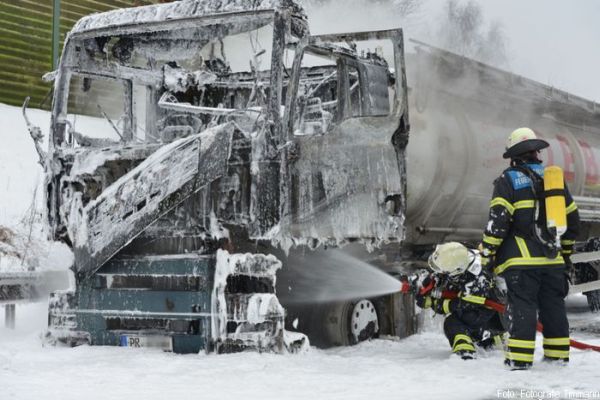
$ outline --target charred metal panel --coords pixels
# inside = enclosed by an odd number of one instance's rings
[[[230,151],[233,125],[227,124],[194,136],[175,142],[160,149],[141,164],[105,190],[103,194],[84,208],[80,204],[82,218],[77,220],[72,212],[70,226],[75,247],[75,264],[78,271],[88,273],[93,272],[158,218],[172,209],[195,192],[226,173],[227,161]]]
[[[69,341],[78,338],[95,345],[118,345],[123,337],[129,335],[139,336],[160,335],[171,337],[174,351],[182,353],[196,352],[205,347],[210,335],[210,311],[214,272],[214,257],[189,254],[183,255],[140,257],[124,259],[114,259],[105,264],[92,279],[78,279],[77,292],[52,296],[50,309],[51,335],[59,341]]]
[[[284,248],[292,244],[312,242],[338,244],[357,239],[375,247],[389,241],[401,241],[404,236],[405,187],[406,183],[405,150],[408,139],[408,114],[404,68],[402,30],[322,35],[301,43],[296,52],[324,58],[336,63],[336,70],[321,70],[301,68],[302,57],[296,56],[286,104],[289,110],[286,128],[293,144],[288,145],[287,179],[289,191],[285,196],[285,215],[274,239],[285,243]],[[393,43],[395,76],[391,72],[386,60],[378,53],[357,54],[353,41],[388,40]],[[350,44],[346,48],[335,43]]]
[[[210,275],[211,271],[214,266],[214,255],[188,254],[173,254],[171,255],[147,256],[136,256],[124,258],[118,257],[113,258],[102,267],[98,272],[100,274],[124,274],[143,275],[145,274],[158,276],[163,275],[184,276],[191,275]]]
[[[192,312],[192,305],[198,304],[202,306],[194,312],[210,313],[210,292],[141,290],[133,288],[119,290],[103,289],[98,289],[85,285],[81,285],[78,301],[79,312],[86,309],[88,313],[101,314],[107,310],[111,314],[142,316],[147,313],[165,315],[172,313],[176,314],[183,314],[189,317]]]
[[[275,226],[280,220],[280,182],[281,156],[278,147],[285,141],[281,112],[283,76],[283,52],[285,48],[289,17],[284,11],[278,10],[275,14],[274,23],[272,61],[271,62],[270,88],[268,108],[269,123],[265,125],[253,143],[253,166],[252,170],[253,176],[253,187],[251,209],[251,237],[259,238],[266,236],[267,232]]]
[[[105,274],[99,273],[95,275],[94,289],[136,289],[158,291],[198,291],[202,289],[209,289],[209,283],[206,277],[202,276],[192,276],[188,275],[182,276],[160,275],[145,275],[123,274]]]
[[[289,219],[289,229],[293,237],[302,238],[310,237],[339,239],[350,238],[374,238],[391,239],[402,236],[402,217],[394,210],[386,211],[386,203],[392,196],[401,196],[403,179],[398,168],[396,151],[391,142],[393,134],[397,128],[397,120],[393,118],[368,118],[347,119],[338,128],[329,134],[307,138],[298,141],[298,151],[301,156],[291,167],[291,173],[299,182],[297,192],[292,193],[298,208],[296,213]],[[319,188],[324,188],[325,198],[319,201],[313,198],[313,192],[319,199],[323,190]],[[314,191],[308,191],[303,188],[318,188]]]
[[[226,352],[240,350],[250,347],[257,347],[262,350],[272,350],[280,353],[285,349],[292,352],[297,351],[309,343],[304,335],[288,333],[288,338],[284,333],[284,311],[275,294],[276,271],[281,268],[281,263],[274,255],[256,254],[231,254],[226,251],[218,250],[215,268],[215,284],[213,289],[211,310],[212,316],[211,322],[212,338],[217,352]]]
[[[180,320],[162,319],[158,318],[154,319],[146,318],[114,318],[110,317],[106,319],[106,329],[110,331],[132,331],[159,330],[169,334],[198,334],[199,332],[197,321],[191,319],[187,320],[184,319]]]
[[[229,0],[225,1],[219,0],[188,0],[188,1],[128,9],[121,9],[99,15],[94,15],[83,18],[77,22],[72,30],[72,34],[97,33],[102,30],[115,29],[128,30],[128,33],[149,31],[153,32],[164,28],[165,23],[170,21],[180,24],[192,24],[202,18],[224,18],[228,21],[250,11],[255,14],[272,12],[276,8],[289,8],[293,13],[295,20],[293,26],[295,35],[302,36],[308,32],[308,26],[303,8],[291,0]]]

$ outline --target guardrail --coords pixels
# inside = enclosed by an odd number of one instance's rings
[[[0,305],[4,305],[5,311],[5,326],[11,329],[15,327],[16,313],[16,304],[32,302],[36,301],[48,296],[51,291],[68,288],[68,271],[23,271],[21,272],[0,272]]]
[[[10,272],[8,273],[0,273],[0,304],[4,304],[5,310],[5,327],[13,329],[15,327],[16,313],[16,302],[31,301],[36,298],[35,291],[36,283],[39,283],[42,275],[38,272]]]

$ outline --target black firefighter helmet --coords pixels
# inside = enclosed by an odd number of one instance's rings
[[[506,159],[518,157],[519,156],[534,151],[538,151],[543,149],[549,147],[549,143],[546,141],[538,138],[533,130],[529,128],[523,127],[515,130],[511,133],[507,141],[506,150],[502,157]]]

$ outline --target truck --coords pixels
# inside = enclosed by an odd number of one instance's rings
[[[94,14],[78,21],[67,37],[58,69],[45,77],[54,82],[49,149],[39,150],[39,128],[29,126],[47,175],[45,185],[48,227],[52,239],[65,242],[74,252],[74,289],[51,294],[47,338],[50,343],[161,347],[179,353],[206,351],[224,352],[254,348],[264,351],[299,351],[310,342],[320,346],[347,345],[381,335],[408,336],[417,330],[414,306],[410,295],[399,293],[323,303],[288,301],[304,258],[314,265],[352,261],[332,255],[339,249],[394,276],[422,264],[436,243],[447,240],[478,243],[485,223],[493,180],[505,167],[500,157],[508,131],[527,124],[551,143],[548,162],[562,166],[587,227],[582,237],[594,236],[600,219],[597,160],[600,114],[598,104],[422,43],[415,43],[416,53],[406,56],[402,29],[311,36],[305,11],[291,0],[184,1]]]

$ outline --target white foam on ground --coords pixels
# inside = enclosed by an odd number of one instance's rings
[[[352,347],[323,350],[312,348],[308,353],[297,355],[260,354],[253,352],[224,355],[177,355],[156,350],[112,347],[43,348],[38,335],[45,322],[45,303],[17,306],[17,328],[14,332],[0,327],[0,382],[2,386],[2,399],[61,399],[65,400],[96,399],[238,399],[412,399],[443,399],[448,400],[495,399],[509,389],[518,394],[514,398],[527,398],[519,393],[556,392],[566,399],[567,394],[598,390],[597,381],[600,353],[573,350],[569,367],[559,367],[540,363],[542,353],[540,336],[536,352],[536,364],[531,371],[507,371],[502,367],[503,354],[499,351],[481,354],[477,360],[465,361],[452,356],[447,342],[436,323],[423,333],[403,340],[379,339]],[[600,323],[600,316],[584,312],[576,316]],[[600,339],[578,333],[576,337],[600,345]]]

